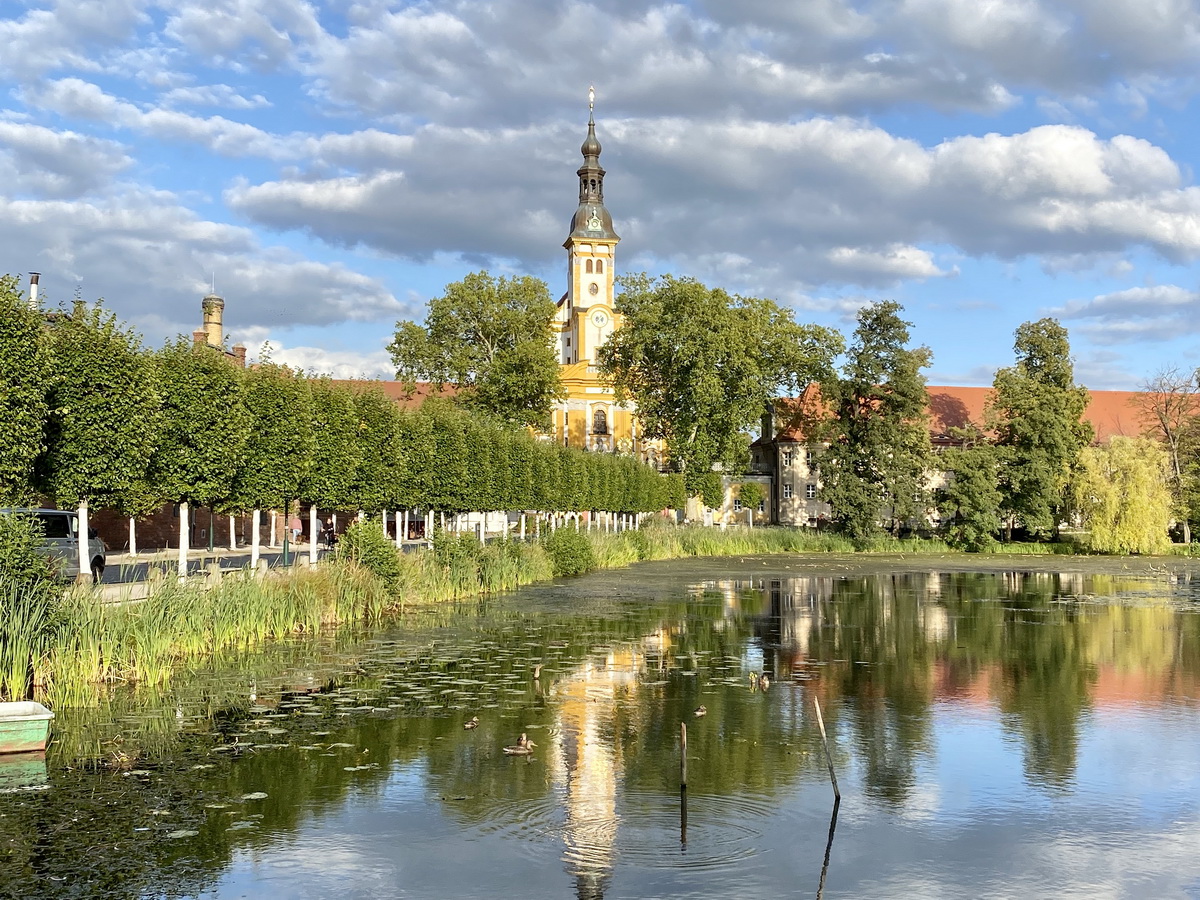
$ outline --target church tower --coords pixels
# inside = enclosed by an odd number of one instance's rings
[[[595,365],[596,352],[616,327],[614,304],[615,248],[620,239],[614,230],[611,216],[604,204],[604,170],[599,161],[602,148],[595,134],[594,109],[594,91],[589,90],[589,130],[580,150],[585,160],[577,172],[579,180],[579,203],[570,223],[570,232],[564,244],[568,258],[568,288],[563,304],[566,315],[560,316],[560,362],[565,365],[580,363]]]
[[[577,205],[564,246],[567,252],[567,290],[559,302],[554,326],[563,382],[568,397],[555,411],[555,439],[565,445],[598,451],[635,452],[636,425],[630,408],[615,403],[611,389],[601,381],[597,364],[599,348],[621,324],[614,308],[615,248],[620,240],[604,202],[604,169],[600,164],[601,145],[596,135],[594,116],[594,91],[589,90],[589,117],[587,135],[580,149],[584,162],[577,172],[579,187]]]

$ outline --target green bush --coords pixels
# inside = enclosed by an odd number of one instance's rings
[[[53,582],[58,574],[54,563],[40,551],[43,541],[41,526],[37,519],[27,515],[9,514],[0,514],[0,585],[7,586],[13,585],[21,587],[40,585],[46,582]]]
[[[385,584],[393,594],[398,590],[402,574],[402,568],[398,549],[376,521],[364,519],[353,523],[339,539],[337,555],[339,559],[351,561],[371,572]]]
[[[597,568],[597,560],[591,543],[586,534],[567,528],[563,528],[543,537],[542,544],[550,559],[555,577],[582,574]]]

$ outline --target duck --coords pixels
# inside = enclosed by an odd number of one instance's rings
[[[530,755],[536,745],[534,742],[528,739],[525,733],[522,733],[516,744],[504,747],[503,752],[509,755]]]
[[[770,680],[766,673],[763,673],[759,678],[758,683],[759,687],[762,691],[766,691],[770,685]]]
[[[697,707],[694,711],[694,717],[702,717],[707,714],[707,710],[705,706],[702,705]]]
[[[477,728],[479,723],[479,720],[477,716],[473,716],[470,720],[464,723],[463,726],[464,730],[471,730]]]

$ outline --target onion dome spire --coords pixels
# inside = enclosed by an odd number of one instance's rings
[[[579,206],[573,218],[569,241],[574,238],[595,238],[620,240],[613,229],[611,216],[604,207],[603,192],[603,180],[605,171],[598,161],[602,147],[595,134],[594,109],[595,87],[589,87],[589,115],[587,136],[580,149],[584,159],[583,165],[576,171],[580,179]]]

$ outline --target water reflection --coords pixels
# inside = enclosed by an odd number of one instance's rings
[[[372,896],[354,880],[369,871],[384,894],[479,896],[515,889],[525,896],[562,896],[564,876],[576,897],[601,898],[624,884],[622,896],[751,893],[808,884],[827,897],[886,884],[915,892],[898,874],[914,863],[862,856],[904,825],[932,831],[951,823],[971,834],[1014,801],[1107,828],[1082,803],[1146,805],[1195,831],[1195,703],[1200,693],[1200,617],[1190,610],[1198,586],[1192,578],[1130,579],[1078,574],[899,572],[880,576],[762,574],[762,564],[706,579],[678,565],[638,569],[647,582],[641,595],[613,576],[570,582],[557,606],[552,591],[523,595],[401,630],[300,641],[274,648],[275,657],[230,660],[156,695],[115,693],[95,708],[61,712],[49,763],[50,792],[0,798],[0,839],[6,849],[0,891],[5,896],[238,896],[293,897],[296,885],[271,861],[303,858],[302,848],[335,842],[348,864],[302,875],[312,895]],[[997,851],[985,842],[923,865],[931,879],[967,878]],[[838,828],[811,698],[819,697],[846,802]],[[688,723],[689,791],[682,805],[678,774],[679,722]],[[506,757],[501,750],[524,731],[539,745],[531,757]],[[1102,750],[1111,744],[1123,748],[1118,782]],[[1014,747],[1024,783],[1004,779]],[[100,833],[111,854],[88,854]],[[1045,826],[1037,817],[1020,826],[1032,835]],[[1129,716],[1142,717],[1146,734],[1128,728]],[[1120,828],[1159,829],[1158,820]]]

